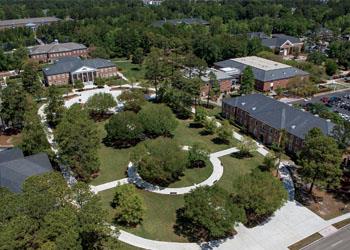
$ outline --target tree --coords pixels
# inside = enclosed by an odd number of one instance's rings
[[[307,57],[307,61],[311,62],[317,65],[322,65],[322,63],[326,60],[327,56],[325,54],[318,51],[313,52],[309,53]]]
[[[89,180],[91,175],[99,171],[99,160],[97,155],[97,151],[100,141],[97,126],[93,121],[89,119],[87,112],[83,110],[78,104],[75,104],[66,111],[61,121],[58,125],[55,131],[55,140],[59,148],[58,153],[63,163],[71,167],[77,177],[85,181]]]
[[[205,167],[209,161],[209,153],[207,149],[199,144],[198,145],[197,143],[190,147],[188,154],[188,163],[190,168],[198,168]]]
[[[21,71],[23,66],[28,58],[28,49],[24,47],[20,47],[14,51],[12,55],[13,67],[18,70],[19,73]]]
[[[189,236],[197,239],[198,240],[210,240],[225,237],[232,234],[235,226],[238,222],[245,222],[244,212],[240,207],[230,202],[229,194],[224,190],[217,186],[210,187],[206,186],[202,187],[199,187],[187,194],[185,194],[185,204],[182,210],[180,221],[185,221],[190,224],[187,226],[190,227],[188,231]]]
[[[254,75],[252,69],[250,66],[247,66],[242,72],[240,90],[240,94],[249,94],[253,92],[254,88],[254,82],[255,84]]]
[[[135,64],[141,64],[143,62],[144,58],[144,50],[141,48],[137,48],[134,52],[133,56],[132,57],[132,63]]]
[[[214,118],[210,117],[206,117],[205,121],[204,119],[204,125],[203,123],[204,128],[204,132],[208,134],[214,134],[217,128],[216,120]]]
[[[24,155],[31,155],[42,152],[46,153],[53,158],[53,153],[51,150],[50,145],[48,141],[42,124],[38,116],[36,107],[33,103],[33,106],[25,112],[24,117],[24,126],[22,132],[22,138],[21,142],[19,146],[23,151]]]
[[[134,185],[124,185],[117,187],[113,201],[113,206],[116,210],[116,221],[120,223],[128,225],[135,226],[141,222],[144,215],[145,211],[141,197],[136,193],[136,189]]]
[[[169,70],[170,70],[167,64],[165,63],[166,57],[162,51],[158,49],[152,48],[151,52],[149,53],[145,59],[144,63],[145,67],[145,79],[153,86],[154,86],[156,94],[156,98],[158,98],[158,91],[160,86],[163,82],[169,75]]]
[[[111,235],[113,232],[107,222],[106,212],[102,207],[98,197],[92,194],[87,184],[78,183],[70,189],[61,174],[56,172],[30,177],[23,183],[23,192],[15,195],[6,190],[1,191],[0,209],[5,209],[2,211],[8,211],[1,220],[0,249],[28,249],[26,248],[45,249],[117,249],[116,245],[107,247],[107,242],[113,241]]]
[[[105,126],[106,132],[107,130],[107,135],[106,140],[113,145],[120,147],[128,147],[136,144],[142,138],[143,128],[136,114],[130,111],[124,111],[126,112],[121,112],[114,115],[111,118]]]
[[[262,172],[259,170],[254,170],[250,175],[242,175],[233,182],[234,191],[233,196],[233,203],[238,205],[244,208],[247,220],[249,226],[255,225],[270,216],[285,203],[288,197],[287,193],[282,183],[267,172]]]
[[[84,88],[84,83],[80,80],[74,80],[73,86],[74,88],[79,90]]]
[[[208,114],[208,113],[205,108],[201,107],[197,107],[195,111],[194,122],[203,126],[207,118]]]
[[[55,86],[50,86],[48,90],[48,102],[46,107],[45,108],[45,112],[47,121],[49,125],[55,128],[61,120],[65,110],[64,105],[64,100],[57,87]]]
[[[94,84],[95,85],[99,88],[103,88],[106,83],[106,79],[99,77],[97,77],[96,79],[95,77]]]
[[[222,122],[221,126],[217,128],[216,132],[218,137],[220,141],[225,143],[228,144],[233,135],[232,128],[227,120],[226,120]]]
[[[335,61],[331,59],[327,59],[325,64],[326,70],[327,75],[332,76],[336,73],[338,67]]]
[[[350,145],[350,123],[348,122],[344,122],[340,124],[338,124],[336,125],[333,130],[332,134],[341,149],[345,149],[349,147]]]
[[[271,171],[271,170],[276,168],[277,163],[276,160],[277,160],[275,155],[271,153],[270,153],[266,155],[263,160],[263,165],[262,163],[261,169],[265,171]]]
[[[186,152],[182,150],[179,145],[172,140],[168,138],[159,138],[140,146],[144,149],[137,148],[135,153],[138,157],[133,157],[138,170],[138,172],[143,179],[151,183],[158,185],[166,186],[175,181],[182,175],[187,165],[187,159]]]
[[[220,91],[220,89],[218,81],[216,75],[212,72],[214,71],[210,71],[208,77],[209,77],[208,90],[207,103],[207,107],[209,107],[209,103],[210,99],[212,96],[216,96]]]
[[[145,131],[148,135],[153,136],[171,136],[174,132],[176,128],[178,123],[173,113],[169,108],[162,104],[148,104],[143,106],[141,110],[138,114],[139,119],[142,124]]]
[[[242,157],[247,157],[251,156],[251,152],[256,150],[257,149],[257,145],[255,141],[250,139],[246,137],[243,137],[242,141],[240,142],[238,146],[239,152],[239,156]]]
[[[40,81],[38,73],[39,68],[38,64],[32,61],[29,61],[29,62],[25,64],[23,69],[22,76],[21,74],[22,80],[23,88],[29,93],[33,95],[39,95],[42,88],[42,84]]]
[[[115,98],[111,95],[113,94],[105,93],[98,93],[88,98],[88,99],[84,107],[88,111],[91,116],[96,117],[102,117],[108,113],[111,108],[115,107],[117,103],[116,104]]]
[[[22,86],[16,83],[10,82],[6,88],[2,90],[1,95],[1,116],[6,126],[10,126],[13,128],[21,129],[23,127],[24,115],[26,108],[26,95]]]
[[[121,95],[118,96],[118,101],[123,103],[124,105],[124,110],[128,110],[132,111],[136,113],[139,112],[143,105],[145,105],[147,101],[146,100],[143,91],[138,89],[133,89],[131,90],[127,90],[122,92]]]
[[[322,131],[318,128],[314,128],[309,131],[305,138],[304,145],[299,157],[299,162],[302,167],[300,170],[300,174],[306,182],[311,183],[309,191],[311,194],[315,184],[321,187],[327,186],[331,187],[339,184],[341,173],[340,165],[341,161],[341,153],[336,142],[333,138],[323,135]]]

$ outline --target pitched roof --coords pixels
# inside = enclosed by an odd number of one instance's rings
[[[47,154],[41,153],[25,157],[20,149],[16,149],[16,156],[19,156],[18,150],[22,153],[22,157],[17,157],[17,158],[7,161],[0,163],[0,186],[5,187],[14,192],[21,192],[23,182],[29,177],[32,176],[42,174],[48,172],[53,171],[52,166],[48,158]],[[11,155],[15,151],[9,150],[4,151],[0,152],[0,157],[10,153],[5,151],[12,151]]]
[[[56,22],[62,20],[56,17],[37,17],[35,18],[29,18],[19,19],[1,20],[0,23],[0,27],[3,26],[21,25],[32,24],[42,24],[54,22]]]
[[[259,38],[264,46],[271,48],[278,48],[282,46],[286,41],[288,41],[294,44],[297,43],[301,43],[300,39],[299,38],[283,34],[273,34],[270,36],[267,35],[263,32],[251,32],[247,34],[249,39],[255,38]]]
[[[236,68],[242,71],[248,66],[251,66],[255,79],[260,81],[265,82],[291,78],[297,76],[304,76],[309,75],[309,73],[288,65],[269,60],[262,58],[254,56],[249,56],[251,57],[247,57],[231,59],[214,63],[214,65],[220,68],[224,68],[228,67],[232,68]]]
[[[29,53],[30,55],[41,54],[54,53],[63,52],[67,52],[77,50],[87,49],[85,45],[72,42],[68,42],[70,43],[53,43],[49,44],[39,45],[32,47],[29,49]]]
[[[10,148],[12,149],[7,149],[3,151],[0,152],[0,164],[6,162],[11,161],[17,159],[23,158],[24,156],[22,150],[18,148]]]
[[[152,25],[156,27],[160,27],[164,25],[166,23],[174,25],[186,24],[187,25],[208,25],[209,23],[209,22],[200,18],[182,18],[180,19],[168,19],[155,21]]]
[[[321,129],[324,134],[330,135],[333,129],[334,124],[324,119],[315,116],[308,112],[302,111],[279,101],[261,94],[253,94],[250,95],[233,98],[224,99],[223,102],[231,106],[239,108],[249,113],[251,117],[261,121],[269,126],[279,130],[282,129],[286,129],[289,133],[298,137],[304,139],[309,130],[316,127]]]
[[[57,61],[52,65],[48,67],[43,69],[43,72],[46,76],[73,72],[80,68],[85,66],[97,69],[101,68],[114,67],[116,66],[109,60],[99,58],[95,59],[82,60],[78,57],[67,57],[69,58],[64,58]]]

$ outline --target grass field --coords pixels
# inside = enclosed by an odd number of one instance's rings
[[[182,207],[184,202],[183,196],[173,196],[157,194],[141,190],[137,190],[138,194],[142,197],[146,211],[143,223],[135,228],[124,228],[129,232],[134,233],[139,236],[151,239],[160,240],[186,242],[186,239],[175,234],[173,228],[175,224],[176,220],[176,210]],[[115,188],[110,190],[104,191],[99,193],[103,203],[104,207],[108,209],[110,221],[113,221],[114,215],[114,211],[110,204],[113,199]]]
[[[184,174],[185,175],[181,177],[181,179],[169,185],[169,187],[173,188],[191,186],[195,184],[197,184],[207,179],[211,174],[213,169],[211,163],[209,163],[206,167],[202,168],[188,169],[185,170]]]
[[[134,82],[142,81],[144,78],[145,71],[142,65],[136,64],[131,63],[131,60],[127,60],[126,58],[116,58],[111,60],[115,63],[122,74],[131,81]]]
[[[237,178],[242,175],[249,174],[252,170],[256,168],[261,164],[262,164],[263,158],[260,154],[256,153],[254,153],[252,158],[239,159],[235,158],[230,155],[225,156],[220,158],[222,164],[224,168],[224,173],[222,177],[216,184],[223,188],[229,192],[233,192],[234,191],[232,185],[232,184],[235,180]]]
[[[210,152],[214,152],[229,148],[235,146],[237,142],[235,139],[231,139],[229,144],[217,144],[214,142],[216,137],[215,135],[201,135],[201,130],[202,132],[203,128],[190,128],[191,120],[187,120],[185,121],[180,121],[180,122],[175,132],[174,140],[175,140],[181,145],[191,146],[196,143],[206,146],[207,148]]]
[[[127,177],[126,172],[129,161],[133,148],[119,149],[108,147],[101,143],[101,147],[98,151],[98,155],[101,163],[100,168],[99,176],[92,180],[91,185],[97,185]],[[210,152],[214,152],[234,146],[237,142],[233,139],[231,140],[229,145],[225,144],[215,144],[212,140],[216,137],[213,135],[206,135],[204,136],[199,133],[203,130],[200,128],[190,128],[189,126],[191,122],[187,121],[179,120],[179,124],[175,132],[174,140],[175,140],[182,146],[186,145],[191,146],[195,143],[198,143],[206,146]],[[211,167],[200,169],[190,169],[186,170],[185,175],[181,180],[173,184],[173,187],[178,187],[191,185],[194,183],[199,183],[211,175]],[[107,135],[104,126],[105,122],[98,122],[98,129],[101,136],[101,141]]]

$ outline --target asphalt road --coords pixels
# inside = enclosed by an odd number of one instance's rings
[[[349,225],[338,231],[338,232],[320,240],[304,248],[301,249],[303,250],[349,250],[350,248],[350,225]]]

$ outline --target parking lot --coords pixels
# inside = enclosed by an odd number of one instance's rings
[[[350,90],[347,91],[339,92],[311,98],[310,100],[298,101],[294,103],[297,103],[303,105],[303,106],[308,104],[306,103],[322,103],[326,105],[328,107],[334,112],[338,113],[342,118],[348,121],[350,121]]]

